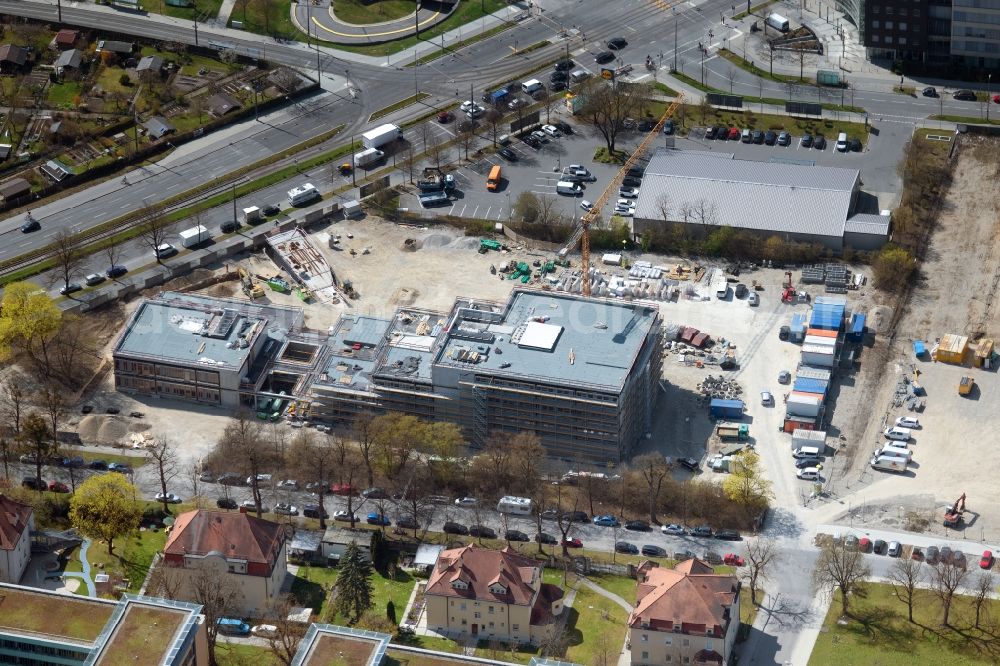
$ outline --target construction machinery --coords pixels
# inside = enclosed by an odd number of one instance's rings
[[[960,396],[968,396],[972,394],[975,383],[973,376],[963,376],[960,380],[958,388],[958,392]]]
[[[789,303],[794,303],[796,300],[796,294],[792,280],[792,274],[789,270],[785,272],[786,280],[782,286],[783,290],[781,298],[782,302]]]
[[[265,292],[262,286],[254,280],[252,274],[240,266],[239,275],[243,292],[246,296],[252,300],[263,297]]]
[[[957,528],[963,523],[963,516],[965,509],[965,504],[966,496],[964,492],[950,508],[945,510],[943,523],[944,527]]]
[[[564,258],[580,243],[582,259],[581,263],[582,291],[583,295],[589,297],[591,292],[589,227],[600,215],[610,197],[618,192],[625,176],[646,154],[653,143],[659,136],[666,121],[671,118],[683,101],[684,96],[681,92],[666,109],[656,124],[622,166],[619,171],[610,181],[604,190],[581,219],[580,223],[564,249],[560,253],[560,258]]]

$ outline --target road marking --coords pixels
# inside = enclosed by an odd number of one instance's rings
[[[501,207],[498,213],[497,219],[498,221],[502,219],[503,215],[503,207]]]
[[[477,205],[472,214],[471,217],[476,218],[478,212],[479,206]],[[463,211],[464,213],[464,208]]]
[[[489,215],[490,211],[492,208],[492,206],[489,206],[486,212],[483,216],[484,219],[489,219]]]
[[[467,207],[467,204],[463,204],[463,206],[462,211],[457,215],[460,217],[464,216],[464,213]]]

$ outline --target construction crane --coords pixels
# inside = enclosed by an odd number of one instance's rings
[[[591,209],[584,214],[577,229],[564,250],[566,254],[576,247],[577,242],[581,243],[582,267],[582,292],[584,296],[591,296],[590,279],[590,250],[589,227],[600,215],[609,198],[618,190],[625,175],[636,163],[644,157],[649,148],[660,133],[666,121],[671,118],[684,99],[684,95],[680,93],[666,109],[656,124],[622,166],[618,173],[614,176],[599,197],[594,201]]]

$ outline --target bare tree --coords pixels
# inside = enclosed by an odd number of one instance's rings
[[[58,428],[63,416],[65,415],[65,404],[63,396],[64,392],[62,388],[49,382],[39,393],[38,398],[41,405],[49,422],[48,424],[50,429],[54,450],[58,448]]]
[[[861,592],[863,582],[872,574],[864,559],[864,554],[856,548],[849,548],[831,541],[822,547],[813,572],[813,582],[817,589],[828,592],[839,591],[841,596],[841,614],[845,616],[849,615],[850,596]]]
[[[330,489],[330,478],[334,462],[333,449],[335,439],[329,435],[321,436],[315,435],[309,430],[303,430],[292,442],[286,456],[290,466],[298,477],[308,483],[312,483],[318,499],[320,528],[326,530],[326,523],[324,505],[326,496]]]
[[[71,231],[65,227],[59,229],[54,236],[51,245],[53,259],[55,263],[57,272],[63,283],[63,287],[67,290],[74,276],[79,269],[85,258],[84,254],[80,249]]]
[[[373,426],[375,415],[369,412],[364,412],[357,415],[352,426],[353,434],[363,461],[366,468],[368,487],[374,486],[374,479],[373,456],[376,446],[375,427]]]
[[[762,582],[768,579],[773,568],[780,558],[777,545],[772,539],[761,537],[747,543],[746,552],[746,566],[741,575],[747,582],[751,595],[751,603],[756,605],[756,595],[761,586]]]
[[[957,590],[965,581],[967,574],[966,569],[951,562],[943,562],[933,569],[932,578],[933,591],[941,602],[942,610],[942,626],[949,626],[949,618],[952,604]]]
[[[503,114],[494,108],[486,112],[483,119],[484,123],[488,127],[494,148],[498,146],[498,138],[502,132],[503,124]]]
[[[991,597],[995,588],[995,579],[991,571],[981,571],[977,578],[973,600],[973,604],[975,609],[975,628],[979,630],[982,620],[987,619],[984,614],[988,616],[990,607],[987,603]]]
[[[650,90],[649,85],[619,82],[611,85],[595,80],[585,89],[586,101],[581,112],[582,116],[597,129],[604,139],[608,152],[614,155],[619,134],[624,130],[624,121],[643,108],[649,95]]]
[[[247,474],[258,519],[262,514],[262,501],[259,476],[276,458],[274,448],[265,443],[260,423],[254,418],[252,413],[245,409],[240,409],[234,415],[223,433],[214,454],[228,461],[239,461],[241,465],[241,472]]]
[[[469,159],[469,151],[477,137],[474,126],[471,123],[465,126],[458,134],[457,139],[464,152],[466,161]]]
[[[23,412],[26,402],[25,393],[23,389],[24,377],[15,371],[10,374],[3,384],[2,395],[4,399],[0,402],[3,406],[3,414],[8,425],[13,431],[15,437],[20,435]]]
[[[551,111],[556,108],[560,100],[560,96],[543,91],[538,99],[544,109],[546,118],[546,123],[551,123]]]
[[[191,499],[195,504],[197,508],[202,508],[203,501],[200,494],[201,475],[202,473],[201,465],[195,463],[187,466],[186,471],[186,475],[191,487]]]
[[[408,179],[411,185],[414,183],[414,175],[416,167],[416,157],[413,142],[407,142],[407,145],[403,153],[403,165],[408,175]]]
[[[443,141],[436,137],[432,137],[428,149],[428,155],[434,163],[436,168],[440,171],[442,163],[447,163],[450,155],[450,148]]]
[[[188,578],[187,584],[193,601],[202,606],[201,613],[204,614],[210,666],[217,666],[215,647],[218,635],[218,620],[224,617],[241,614],[240,606],[243,601],[243,594],[233,579],[217,567],[213,566],[214,562],[204,561],[194,565],[194,571],[185,568],[185,574]],[[170,578],[172,573],[169,567],[164,567],[164,578]]]
[[[909,558],[898,558],[888,573],[888,578],[896,598],[908,606],[908,621],[913,623],[913,608],[918,589],[923,577],[922,566],[920,562]]]
[[[113,267],[117,265],[123,254],[124,250],[123,245],[116,240],[114,236],[110,236],[106,240],[102,251],[105,258],[107,259],[109,267]]]
[[[285,666],[291,666],[300,643],[309,625],[306,623],[290,620],[289,616],[295,606],[294,599],[288,596],[284,596],[269,604],[265,614],[268,623],[276,629],[267,638],[267,643],[270,650],[279,663]]]
[[[153,251],[156,256],[157,263],[162,263],[161,258],[157,252],[157,248],[166,242],[169,229],[169,224],[161,207],[157,205],[146,205],[143,209],[138,227],[141,240]]]
[[[731,91],[732,95],[734,91],[734,84],[737,77],[738,79],[738,73],[735,67],[730,66],[726,73],[726,77],[730,83]]]
[[[648,507],[648,514],[650,522],[657,523],[656,510],[663,484],[670,471],[663,454],[649,453],[638,457],[633,460],[633,467],[638,470],[646,484]]]
[[[157,436],[147,451],[147,457],[155,466],[162,496],[162,503],[164,512],[169,513],[169,508],[167,483],[175,477],[178,472],[178,458],[176,449],[166,436]]]

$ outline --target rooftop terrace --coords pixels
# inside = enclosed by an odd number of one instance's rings
[[[18,586],[2,585],[0,589],[0,632],[9,631],[46,635],[57,638],[92,643],[97,639],[116,607],[116,603],[88,599],[72,594],[62,594],[46,591],[34,591],[28,588]]]
[[[657,309],[649,305],[602,299],[586,299],[565,294],[519,290],[513,293],[504,310],[477,302],[475,310],[466,307],[471,301],[459,301],[453,311],[447,340],[438,358],[440,364],[453,367],[474,368],[479,372],[518,374],[560,383],[588,385],[608,390],[618,390],[623,386],[647,335],[658,318]]]

